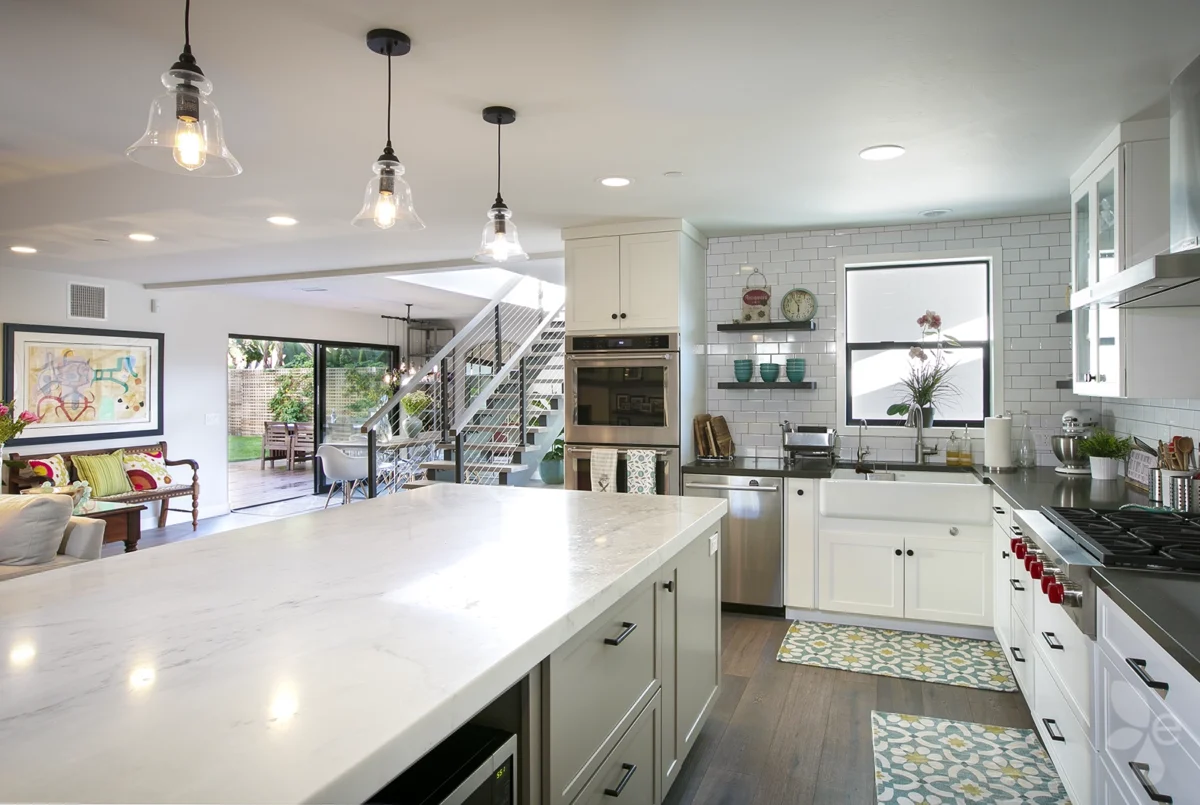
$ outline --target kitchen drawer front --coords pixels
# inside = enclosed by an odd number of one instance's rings
[[[1112,657],[1129,668],[1131,678],[1141,676],[1128,664],[1131,659],[1146,678],[1137,680],[1144,695],[1158,697],[1164,711],[1174,717],[1191,735],[1194,740],[1200,741],[1200,681],[1190,674],[1103,592],[1099,590],[1097,620],[1098,644],[1106,649]],[[1152,687],[1151,683],[1167,685],[1166,690]]]
[[[1035,633],[1031,635],[1035,647],[1042,655],[1042,663],[1055,678],[1076,715],[1084,725],[1090,728],[1093,723],[1092,683],[1094,663],[1095,645],[1074,623],[1060,605],[1053,604],[1039,592],[1034,599],[1034,613]]]
[[[1095,784],[1097,805],[1136,805],[1130,800],[1122,782],[1118,779],[1118,775],[1111,769],[1105,757],[1101,754],[1098,758],[1096,764],[1097,771]]]
[[[1035,725],[1073,802],[1082,804],[1093,802],[1092,789],[1096,756],[1089,739],[1089,729],[1079,722],[1045,665],[1040,660],[1034,664],[1035,690],[1033,713]]]
[[[1032,631],[1034,624],[1033,604],[1034,582],[1024,567],[1023,561],[1017,559],[1015,554],[1010,554],[1009,563],[1009,584],[1013,610],[1023,623],[1027,631]]]
[[[548,745],[551,803],[570,802],[639,712],[658,690],[656,584],[647,581],[550,656],[548,663],[547,710],[550,726]]]
[[[1156,715],[1140,683],[1133,674],[1127,672],[1124,662],[1111,656],[1107,650],[1100,650],[1099,657],[1100,714],[1098,728],[1098,743],[1108,765],[1126,788],[1126,798],[1135,803],[1152,803],[1152,794],[1169,796],[1178,805],[1195,802],[1200,798],[1200,747],[1167,715],[1164,719]]]
[[[604,761],[575,800],[573,805],[657,805],[662,800],[661,777],[658,771],[661,755],[660,694],[656,694]]]
[[[997,492],[993,491],[993,500],[992,504],[993,520],[1003,530],[1007,533],[1012,522],[1012,506]]]
[[[1007,650],[1010,665],[1013,669],[1016,680],[1022,691],[1028,704],[1032,704],[1034,699],[1034,686],[1035,682],[1033,668],[1039,659],[1028,630],[1014,612],[1010,612],[1010,632],[1011,644]]]

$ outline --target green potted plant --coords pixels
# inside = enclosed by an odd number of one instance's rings
[[[423,428],[423,424],[420,414],[432,405],[432,399],[425,391],[417,390],[404,395],[401,399],[401,404],[407,416],[404,422],[404,431],[408,437],[414,438],[420,434]]]
[[[1081,454],[1089,458],[1092,477],[1097,480],[1115,480],[1118,476],[1118,462],[1127,459],[1132,449],[1132,442],[1130,438],[1121,439],[1111,432],[1098,426],[1091,434],[1080,440],[1079,447]]]
[[[945,345],[959,347],[959,342],[951,336],[942,334],[942,319],[935,311],[927,310],[916,322],[922,329],[922,345],[929,336],[934,339],[932,348],[927,351],[923,345],[910,347],[908,355],[910,362],[909,373],[897,384],[901,391],[902,401],[887,408],[888,416],[909,416],[913,408],[920,408],[923,428],[932,427],[935,407],[937,403],[959,391],[947,378],[955,365],[947,359]]]
[[[539,474],[543,482],[548,485],[562,485],[564,481],[564,455],[565,445],[562,430],[559,435],[552,444],[551,449],[544,454],[539,465]]]

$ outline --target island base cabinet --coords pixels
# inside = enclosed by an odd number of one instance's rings
[[[663,801],[663,785],[658,773],[661,763],[660,735],[663,731],[661,704],[661,694],[656,694],[631,726],[574,801],[573,805],[603,805],[614,802],[624,805],[657,805]]]
[[[714,532],[715,541],[700,538],[686,548],[665,569],[660,587],[660,610],[662,614],[662,667],[663,791],[669,790],[716,701],[721,676],[720,657],[720,586],[721,566],[719,551],[720,533]]]
[[[992,626],[992,571],[989,563],[990,543],[985,540],[908,537],[904,540],[905,548],[904,616],[908,618],[984,626]]]

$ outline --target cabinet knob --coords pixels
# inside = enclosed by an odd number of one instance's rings
[[[902,556],[903,554],[901,549],[896,549],[895,551],[895,555],[898,556]]]
[[[1095,374],[1088,373],[1088,374],[1083,375],[1083,381],[1088,382],[1093,382],[1097,379]]]
[[[668,593],[672,593],[674,588],[674,583],[671,580],[663,582],[663,587]]]
[[[621,313],[620,315],[620,319],[624,319],[626,318],[626,314],[625,313]]]
[[[914,556],[914,552],[911,548],[906,551],[906,555],[910,557]]]
[[[1006,551],[1002,550],[1001,553],[1002,559],[1008,559],[1010,555],[1008,551]]]
[[[611,317],[614,321],[615,320],[618,318],[618,314],[617,313],[613,313]]]
[[[805,493],[803,489],[798,489],[797,491],[797,495],[802,497]]]
[[[951,526],[949,529],[949,534],[952,536],[957,536],[959,533],[959,529],[955,526]]]

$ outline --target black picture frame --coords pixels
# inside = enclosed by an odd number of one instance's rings
[[[59,433],[41,436],[20,436],[7,441],[6,446],[20,446],[46,444],[63,444],[118,439],[129,439],[160,436],[165,434],[165,411],[163,405],[165,393],[165,337],[163,333],[137,331],[6,323],[3,327],[4,353],[3,391],[0,396],[5,402],[13,400],[16,394],[16,371],[24,366],[16,360],[16,347],[18,336],[22,334],[116,338],[136,339],[154,342],[151,362],[154,376],[148,390],[152,395],[153,424],[145,428],[116,429],[107,431],[92,430],[78,433]]]
[[[630,405],[630,395],[626,394],[615,394],[615,410],[620,411],[627,411],[631,410]]]

